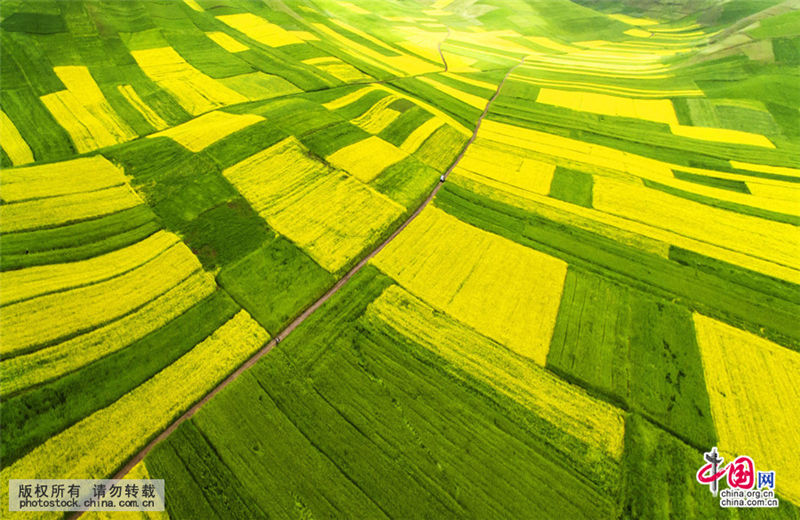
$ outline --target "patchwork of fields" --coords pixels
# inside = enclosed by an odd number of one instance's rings
[[[167,511],[157,514],[87,512],[87,517],[230,518],[800,518],[800,393],[800,5],[795,0],[647,3],[576,0],[416,0],[405,2],[310,0],[3,1],[0,10],[0,494],[4,517],[59,518],[63,513],[8,513],[9,478],[165,478]],[[694,477],[714,445],[727,461],[748,454],[759,470],[775,470],[778,509],[728,510]]]

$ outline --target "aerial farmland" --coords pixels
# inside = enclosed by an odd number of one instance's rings
[[[1,0],[0,22],[0,519],[171,519],[800,519],[800,0]],[[89,481],[92,506],[45,506],[44,501],[70,498],[55,482]],[[157,505],[149,506],[135,481],[164,483]]]

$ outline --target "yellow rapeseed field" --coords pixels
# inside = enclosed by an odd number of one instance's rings
[[[800,229],[792,225],[754,217],[706,205],[632,183],[596,176],[593,189],[593,205],[596,209],[625,218],[669,230],[684,236],[795,269],[800,268]]]
[[[390,125],[402,113],[389,107],[389,106],[400,98],[390,95],[382,98],[375,103],[364,113],[350,122],[370,133],[377,134]]]
[[[182,282],[130,314],[50,347],[0,361],[0,397],[46,382],[78,369],[104,356],[122,349],[179,316],[214,291],[216,287],[213,276],[198,270]]]
[[[548,195],[556,165],[497,150],[491,146],[491,142],[478,139],[468,148],[466,153],[454,171],[458,175],[464,176],[493,187],[505,190],[524,197],[532,193],[543,195]]]
[[[566,433],[601,451],[614,460],[620,460],[623,449],[624,425],[622,411],[603,401],[589,396],[582,388],[568,383],[526,359],[515,354],[435,310],[396,285],[388,287],[367,309],[366,317],[380,319],[411,341],[423,346],[532,411]]]
[[[154,137],[166,136],[193,152],[199,152],[216,142],[246,127],[264,120],[263,117],[253,114],[232,114],[222,111],[215,111],[203,115],[182,124],[149,136]]]
[[[0,198],[7,203],[19,202],[26,200],[92,191],[125,184],[126,178],[122,169],[101,156],[94,156],[47,164],[3,170],[0,174]]]
[[[227,51],[233,53],[242,52],[250,49],[249,48],[226,33],[219,31],[215,31],[211,32],[206,32],[205,35]]]
[[[735,130],[681,125],[678,121],[671,100],[667,99],[641,99],[589,92],[581,92],[541,88],[537,97],[537,102],[591,113],[641,119],[668,124],[673,135],[709,141],[757,146],[771,148],[775,147],[769,139],[762,135]]]
[[[335,57],[320,57],[304,60],[303,63],[313,66],[346,83],[361,82],[370,80],[371,78],[353,66]]]
[[[119,250],[81,261],[38,266],[0,272],[0,287],[4,287],[0,294],[0,306],[41,295],[97,282],[117,275],[135,268],[152,259],[180,240],[176,235],[162,230],[139,242]]]
[[[730,163],[733,168],[773,174],[800,177],[800,169],[794,168],[774,166],[750,163],[733,160],[729,160]]]
[[[0,347],[0,355],[13,355],[64,337],[94,328],[126,314],[154,299],[179,283],[201,268],[199,261],[184,244],[180,243],[170,247],[151,260],[130,271],[108,280],[58,293],[48,294],[5,306],[0,314],[0,326],[3,331],[3,341]]]
[[[149,49],[130,51],[132,55],[144,73],[160,86],[172,94],[181,106],[192,115],[198,115],[226,105],[247,102],[248,98],[226,86],[220,82],[204,74],[189,64],[171,47],[162,47]]]
[[[85,66],[60,66],[53,69],[61,81],[66,86],[66,90],[45,95],[40,98],[56,120],[69,134],[77,150],[82,153],[99,148],[125,142],[138,136],[111,106]]]
[[[262,217],[277,231],[299,245],[325,269],[335,272],[342,268],[365,248],[375,242],[382,232],[405,211],[403,207],[357,180],[309,156],[308,151],[296,138],[290,137],[225,170],[223,174],[242,194]]]
[[[148,105],[141,98],[131,85],[118,85],[118,90],[125,98],[145,119],[154,129],[161,130],[168,127],[168,124]]]
[[[513,351],[542,365],[545,363],[561,297],[567,265],[562,261],[467,224],[430,205],[373,260],[374,264],[409,290],[430,304],[447,312],[457,319],[506,346]]]
[[[299,38],[277,25],[270,22],[265,19],[251,13],[243,13],[227,15],[217,16],[217,19],[229,26],[239,31],[254,40],[270,47],[279,47],[292,44],[303,43],[303,40]]]
[[[659,22],[655,20],[647,18],[637,18],[631,17],[627,15],[621,14],[612,14],[607,16],[608,17],[627,24],[635,26],[646,26],[657,25]]]
[[[418,150],[425,140],[443,125],[444,121],[437,117],[433,117],[425,122],[414,130],[408,136],[400,146],[401,149],[410,154]]]
[[[606,115],[635,118],[670,124],[679,123],[670,99],[639,99],[588,92],[571,91],[541,88],[537,97],[537,102],[576,110]]]
[[[736,130],[717,128],[700,127],[681,125],[671,125],[671,132],[676,135],[701,140],[755,146],[769,148],[775,148],[775,145],[766,137],[762,135]]]
[[[267,332],[256,323],[246,311],[241,311],[210,336],[172,364],[109,406],[96,412],[51,438],[0,472],[0,477],[5,482],[13,478],[107,478],[151,439],[263,345],[269,338]],[[8,505],[8,486],[1,486],[0,499],[6,512]],[[17,513],[19,518],[39,518],[38,514]]]
[[[407,157],[407,153],[391,144],[376,136],[372,136],[366,139],[344,147],[338,150],[326,158],[329,163],[336,167],[344,170],[363,182],[368,183],[380,174],[383,170]]]
[[[712,413],[719,441],[719,449],[728,462],[738,455],[747,455],[753,458],[757,471],[776,471],[776,491],[783,497],[800,506],[800,476],[797,471],[800,461],[800,452],[796,449],[800,442],[800,392],[796,378],[800,371],[800,353],[791,350],[752,334],[699,314],[694,314],[694,321]]]
[[[96,191],[66,195],[0,205],[0,231],[5,232],[23,231],[59,225],[109,214],[133,207],[142,203],[141,199],[128,185],[112,187]]]
[[[13,165],[17,166],[33,162],[34,160],[33,154],[30,148],[21,135],[14,124],[2,110],[0,110],[0,145],[11,161]]]

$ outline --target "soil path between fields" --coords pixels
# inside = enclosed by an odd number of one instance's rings
[[[414,220],[433,199],[443,185],[443,181],[439,181],[428,196],[406,220],[384,241],[363,258],[332,287],[264,346],[173,422],[126,463],[112,478],[119,479],[123,477],[151,451],[153,447],[170,435],[180,424],[194,415],[201,407],[249,368],[257,362],[276,345],[290,334],[337,292],[374,257]],[[482,122],[510,74],[526,59],[522,58],[518,64],[509,69],[499,84],[494,94],[488,101],[482,113],[479,117],[472,135],[453,162],[443,175],[444,180],[448,177],[461,160],[469,147],[475,140]],[[78,518],[82,512],[70,518]]]

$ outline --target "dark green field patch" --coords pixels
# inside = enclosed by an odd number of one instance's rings
[[[186,225],[182,231],[182,237],[207,270],[230,264],[258,248],[261,244],[274,238],[275,234],[242,197],[237,197],[203,213]]]
[[[373,180],[371,184],[374,188],[409,209],[416,208],[429,193],[433,187],[439,180],[439,173],[431,167],[426,165],[412,156],[386,168],[377,179]]]
[[[276,237],[236,262],[224,267],[218,276],[218,282],[271,334],[276,334],[334,283],[334,277],[313,261],[299,248],[282,237]]]
[[[3,253],[0,257],[0,270],[5,270],[42,265],[83,260],[131,245],[144,239],[159,230],[161,226],[155,219],[153,212],[145,204],[94,219],[50,229],[4,234],[0,238],[0,247]]]
[[[558,166],[555,170],[551,184],[549,196],[566,202],[590,208],[592,207],[592,197],[593,180],[591,175],[578,171]]]
[[[598,275],[572,269],[568,272],[547,362],[548,367],[567,378],[595,390],[630,409],[640,412],[669,431],[698,448],[714,445],[716,438],[690,311],[666,301],[648,297],[645,293],[613,283]]]
[[[66,26],[63,19],[60,15],[39,13],[35,12],[16,12],[4,18],[0,26],[4,30],[10,32],[19,32],[37,34],[52,34],[66,31]]]
[[[406,110],[378,134],[382,138],[387,141],[396,146],[400,146],[413,131],[427,121],[434,117],[432,114],[420,107],[415,105]]]
[[[217,291],[169,323],[123,349],[62,377],[4,400],[1,410],[3,427],[0,431],[2,465],[7,466],[44,441],[90,414],[111,404],[170,364],[204,339],[236,313],[238,306],[223,292]]]
[[[223,170],[271,146],[287,136],[286,132],[277,127],[269,121],[262,121],[247,127],[232,134],[209,146],[202,153],[213,158],[218,164],[220,169]]]
[[[369,133],[362,129],[346,121],[342,121],[331,125],[315,132],[304,135],[300,137],[300,141],[313,152],[320,157],[326,157],[340,149],[360,141],[369,137]]]
[[[740,181],[709,176],[696,174],[679,170],[673,170],[674,177],[678,179],[703,185],[741,193],[749,194],[750,190],[744,181]]]

